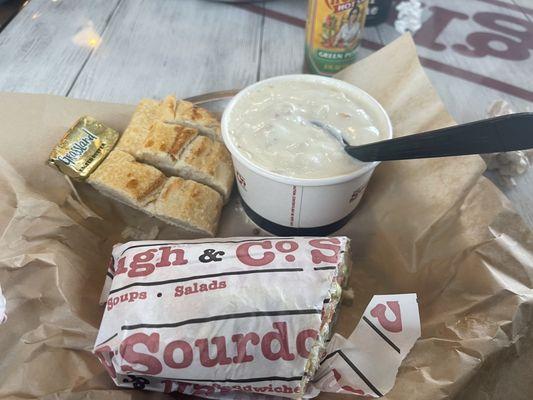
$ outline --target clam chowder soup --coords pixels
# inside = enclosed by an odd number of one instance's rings
[[[381,140],[386,138],[384,130],[379,128],[377,118],[374,114],[375,105],[370,105],[366,99],[347,92],[331,84],[296,80],[292,81],[275,81],[258,86],[244,95],[232,110],[228,126],[229,135],[233,143],[243,156],[256,165],[274,173],[294,178],[314,179],[332,177],[351,173],[366,164],[349,156],[336,138],[309,122],[314,120],[331,125],[343,132],[345,140],[352,145],[359,145]]]

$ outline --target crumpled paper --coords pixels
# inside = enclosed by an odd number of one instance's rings
[[[350,281],[355,293],[353,305],[342,307],[336,331],[341,335],[349,335],[373,295],[387,293],[417,293],[422,323],[422,335],[400,367],[395,384],[386,399],[437,399],[456,398],[474,400],[503,398],[526,399],[533,395],[533,382],[529,376],[533,355],[532,336],[533,305],[533,236],[503,194],[482,175],[485,165],[478,155],[456,158],[403,161],[382,163],[377,169],[352,221],[336,234],[351,237],[355,264]],[[82,204],[62,176],[43,165],[51,148],[74,121],[83,114],[91,115],[116,129],[124,130],[134,106],[89,102],[47,95],[0,94],[0,278],[7,305],[8,322],[0,326],[0,398],[89,399],[129,399],[162,398],[160,394],[117,389],[91,352],[102,312],[98,301],[112,244],[122,240],[120,235],[130,217],[150,228],[157,223],[99,195],[86,185],[76,185]],[[337,77],[353,83],[375,96],[389,113],[397,136],[448,126],[454,123],[436,94],[417,59],[414,43],[405,35],[378,52],[341,72]],[[235,194],[222,215],[219,237],[264,235],[246,218]],[[162,224],[158,238],[183,238],[179,232]],[[346,398],[343,394],[320,394],[319,399]]]
[[[495,172],[498,181],[507,186],[516,186],[515,177],[524,174],[531,166],[530,160],[533,155],[533,150],[520,150],[507,152],[486,154],[481,155],[487,165],[487,169]],[[513,114],[514,112],[509,104],[502,100],[497,100],[490,105],[487,111],[487,116],[490,118],[505,115]],[[533,126],[531,130],[533,133]]]
[[[402,294],[400,295],[382,295],[374,296],[366,308],[360,321],[349,337],[345,338],[337,333],[332,338],[327,349],[328,354],[324,359],[316,375],[316,379],[312,386],[318,396],[318,391],[351,394],[356,394],[368,397],[381,397],[391,389],[401,362],[409,352],[420,333],[417,299],[415,294]],[[389,344],[384,346],[382,335],[376,335],[376,327],[370,320],[381,315],[384,319],[385,330],[390,340],[384,340]],[[351,364],[351,360],[357,361],[357,365],[365,367],[364,375],[358,372],[357,366]],[[382,383],[379,387],[375,382]]]
[[[421,28],[422,24],[422,5],[421,1],[417,0],[407,0],[399,3],[396,7],[397,11],[398,11],[396,19],[394,22],[394,26],[395,30],[402,34],[408,32],[415,33]]]

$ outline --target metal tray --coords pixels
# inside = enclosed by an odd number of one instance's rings
[[[223,114],[222,113],[231,99],[241,90],[239,89],[233,89],[235,90],[230,90],[214,92],[204,94],[188,98],[184,100],[189,101],[210,111],[219,117]]]

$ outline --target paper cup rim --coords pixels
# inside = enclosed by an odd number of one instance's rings
[[[302,178],[290,177],[272,172],[254,163],[244,156],[237,148],[230,137],[228,126],[231,112],[235,106],[245,95],[259,87],[271,82],[288,81],[299,81],[318,82],[337,87],[345,91],[354,93],[365,98],[384,119],[388,135],[385,140],[393,137],[392,125],[388,114],[379,102],[365,91],[356,86],[344,81],[335,78],[306,74],[292,74],[274,77],[259,81],[247,87],[234,96],[224,110],[221,122],[221,131],[223,140],[230,153],[251,170],[258,174],[273,180],[287,184],[301,186],[319,186],[336,184],[346,182],[362,176],[376,168],[380,162],[378,161],[366,163],[360,168],[348,174],[339,175],[331,177],[321,178]]]

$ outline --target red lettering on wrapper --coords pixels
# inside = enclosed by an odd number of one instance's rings
[[[402,321],[400,307],[398,301],[386,301],[386,307],[383,303],[378,304],[372,309],[370,313],[373,317],[377,318],[381,326],[388,331],[396,333],[402,331]],[[395,319],[390,321],[385,314],[388,307],[393,312]]]
[[[164,246],[166,247],[153,248],[134,254],[130,263],[126,265],[126,257],[123,257],[118,260],[116,267],[115,276],[127,273],[128,277],[142,277],[147,276],[155,272],[156,268],[162,268],[172,266],[186,265],[188,261],[185,257],[185,253],[183,249],[178,248],[174,248],[170,246]]]
[[[130,295],[128,300],[128,296],[126,294],[126,298],[128,302],[132,302],[139,298],[139,293],[137,292],[133,292],[128,295]],[[123,301],[122,298],[122,294],[121,297],[121,301]]]
[[[210,358],[209,353],[209,345],[208,339],[199,339],[195,341],[195,346],[199,347],[200,357],[200,362],[202,366],[207,367],[213,367],[218,364],[223,365],[231,364],[232,359],[227,357],[226,344],[226,338],[222,336],[212,338],[211,342],[215,345],[217,349],[217,353],[214,359]]]
[[[283,360],[290,361],[295,359],[295,355],[290,352],[289,348],[287,330],[287,322],[273,322],[273,328],[278,330],[278,332],[272,331],[265,334],[261,342],[261,347],[264,357],[272,361],[277,360],[282,357]],[[279,350],[275,352],[272,349],[272,342],[277,341],[279,344]]]
[[[160,261],[154,267],[166,267],[171,265],[173,266],[180,265],[184,265],[188,263],[188,260],[185,259],[185,255],[184,250],[178,248],[174,249],[168,246],[169,247],[161,247],[160,249],[162,252]],[[171,262],[170,260],[172,254],[175,259]]]
[[[123,257],[118,260],[117,267],[115,271],[115,276],[120,274],[127,273],[127,269],[125,267],[125,257]]]
[[[174,392],[189,394],[192,392],[187,389],[190,387],[194,385],[191,383],[187,383],[173,380],[169,379],[165,379],[160,382],[164,384],[164,388],[163,392],[168,394]],[[174,389],[174,383],[178,386]]]
[[[183,286],[184,285],[179,285],[175,287],[174,297],[180,297],[210,291],[227,288],[226,281],[222,281],[212,280],[210,284],[196,282],[191,285]]]
[[[276,250],[277,250],[281,253],[290,253],[296,251],[299,247],[297,242],[289,240],[284,240],[286,241],[278,241],[275,245]],[[285,259],[290,262],[293,262],[295,259],[294,255],[289,254],[285,256]]]
[[[250,248],[254,246],[259,246],[264,249],[272,249],[272,243],[270,240],[266,240],[262,242],[249,242],[243,243],[237,247],[236,252],[237,257],[243,264],[256,267],[259,266],[263,266],[272,262],[275,258],[275,254],[270,251],[266,251],[261,258],[253,258],[250,254]]]
[[[201,396],[199,397],[214,395],[215,391],[214,387],[209,385],[194,385],[194,390],[192,394],[194,396]]]
[[[352,388],[351,386],[344,385],[340,387],[344,390],[355,394],[364,396],[365,394],[364,390]],[[334,368],[332,371],[335,379],[339,385],[342,378],[341,374]]]
[[[296,343],[298,356],[299,355],[304,358],[308,358],[310,352],[306,346],[307,339],[312,339],[313,344],[318,336],[318,332],[313,329],[308,329],[300,332],[297,336]]]
[[[292,361],[297,357],[308,358],[312,343],[308,339],[316,340],[317,332],[312,329],[305,329],[288,337],[288,325],[286,321],[272,323],[273,330],[267,332],[262,336],[255,332],[241,333],[231,335],[231,342],[228,336],[219,336],[212,338],[199,338],[192,343],[186,340],[175,340],[165,345],[160,342],[161,338],[159,333],[153,333],[149,335],[144,333],[136,333],[125,338],[119,346],[120,357],[114,354],[109,347],[103,346],[95,352],[106,369],[110,367],[109,374],[116,377],[113,368],[113,360],[115,356],[115,365],[119,364],[117,371],[142,375],[159,375],[163,370],[163,366],[173,369],[185,369],[196,363],[207,368],[213,368],[219,365],[239,364],[253,361],[260,358],[274,362],[278,360]],[[176,380],[169,379],[164,383],[166,392],[174,390]]]
[[[222,394],[227,393],[232,391],[231,387],[227,386],[225,386],[214,383],[212,386],[217,392]]]
[[[167,394],[172,392],[173,385],[173,381],[169,379],[166,379],[161,381],[161,382],[164,386],[163,393],[165,393]]]
[[[279,386],[275,386],[271,384],[267,386],[237,385],[222,385],[215,383],[207,385],[205,384],[195,384],[182,382],[170,379],[165,379],[160,382],[164,384],[164,393],[170,393],[175,392],[187,394],[206,395],[218,393],[225,394],[232,392],[255,393],[272,393],[274,392],[290,394],[295,393],[300,393],[300,389],[298,386],[292,387],[285,384]],[[233,396],[237,399],[241,398],[238,394],[233,393]]]
[[[114,353],[111,348],[112,347],[106,346],[98,348],[95,352],[96,357],[98,358],[104,367],[112,378],[116,378],[116,372],[112,362],[112,360]]]
[[[166,365],[172,368],[180,369],[189,367],[193,360],[193,351],[191,347],[188,342],[180,340],[176,340],[168,344],[164,351],[163,355],[163,359]],[[174,354],[177,349],[181,350],[182,355],[182,359],[180,362],[176,362]]]
[[[131,292],[125,293],[118,296],[110,296],[106,302],[107,306],[107,310],[112,310],[116,306],[122,303],[127,302],[134,302],[138,300],[145,300],[147,296],[147,292],[139,292],[133,291]]]
[[[145,276],[149,275],[154,272],[155,268],[155,264],[149,263],[154,259],[155,253],[159,250],[155,249],[150,249],[140,253],[135,254],[132,261],[129,266],[128,277],[136,277]]]
[[[338,262],[338,256],[341,248],[340,244],[340,240],[336,238],[329,238],[325,239],[313,239],[308,242],[313,247],[320,250],[311,250],[312,262],[315,264],[326,263],[330,263],[334,264]],[[327,252],[320,251],[325,249]]]
[[[162,363],[155,357],[146,353],[138,352],[134,349],[135,345],[142,344],[151,353],[157,353],[159,349],[159,334],[155,333],[148,335],[141,333],[136,333],[124,339],[120,345],[120,354],[125,361],[131,364],[139,364],[147,368],[144,370],[135,369],[130,365],[122,365],[121,368],[123,372],[132,372],[143,373],[151,375],[159,374],[162,370]]]
[[[241,334],[237,334],[232,336],[232,341],[236,343],[237,349],[237,356],[234,357],[233,360],[234,363],[239,363],[250,362],[254,360],[253,356],[247,354],[246,350],[247,343],[249,342],[253,345],[259,344],[260,340],[259,336],[255,333],[252,332],[245,335]]]

